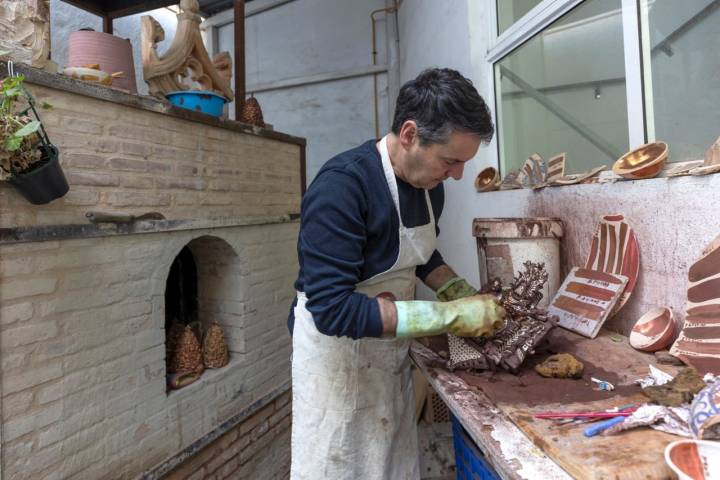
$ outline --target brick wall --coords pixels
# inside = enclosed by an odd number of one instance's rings
[[[185,462],[163,478],[167,480],[212,480],[235,479],[281,479],[288,478],[290,469],[291,393],[286,392],[242,423],[221,437],[189,460]]]
[[[0,227],[53,224],[86,223],[85,212],[89,210],[118,211],[140,214],[156,210],[173,219],[208,218],[250,215],[289,214],[299,212],[300,186],[300,145],[231,130],[29,83],[28,87],[37,100],[49,102],[55,108],[40,113],[51,140],[60,150],[60,160],[71,189],[66,196],[40,208],[32,206],[9,185],[0,181]]]
[[[72,189],[66,196],[47,205],[32,206],[7,185],[0,184],[0,227],[8,229],[0,244],[0,348],[2,447],[0,454],[0,476],[3,480],[44,479],[156,478],[183,460],[196,476],[240,478],[248,471],[251,478],[274,478],[286,475],[289,453],[289,423],[290,339],[285,325],[294,291],[292,283],[297,272],[296,247],[298,224],[284,215],[299,212],[302,141],[285,135],[252,130],[239,124],[161,113],[167,107],[146,98],[130,96],[29,69],[30,89],[38,100],[51,102],[55,109],[42,115],[52,141],[60,147],[62,164]],[[165,341],[165,288],[171,264],[186,245],[197,263],[199,319],[205,326],[216,320],[223,328],[231,355],[226,368],[205,371],[199,381],[179,390],[166,392]],[[84,213],[89,210],[141,213],[159,210],[168,220],[190,220],[163,225],[166,230],[122,235],[98,226],[93,238],[75,236],[7,244],[13,227],[58,226],[87,223]],[[103,100],[105,94],[120,101]]]
[[[132,478],[170,458],[260,398],[289,381],[290,339],[285,324],[293,293],[292,284],[297,267],[294,253],[298,223],[290,223],[47,242],[0,246],[0,355],[2,362],[3,479],[70,478]],[[171,263],[184,245],[190,245],[199,265],[199,291],[219,291],[215,305],[207,293],[204,323],[217,318],[223,321],[233,353],[228,367],[206,371],[199,381],[167,395],[165,385],[164,289]],[[223,268],[204,273],[200,265],[224,264]],[[234,291],[233,301],[220,293]],[[221,253],[216,258],[207,250]]]

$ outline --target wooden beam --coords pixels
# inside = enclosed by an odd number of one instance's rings
[[[301,151],[300,154],[300,168],[301,190],[301,199],[306,192],[306,181],[307,183],[306,174],[306,158],[307,144],[300,146]]]
[[[108,15],[104,15],[103,18],[103,31],[104,33],[113,34],[113,19]]]
[[[99,6],[98,2],[96,2],[89,0],[63,0],[64,2],[74,6],[78,8],[95,14],[100,16],[104,16],[108,12]]]
[[[245,0],[234,0],[234,53],[235,101],[235,119],[240,120],[245,98],[245,91],[246,87],[245,82]]]
[[[111,18],[118,18],[145,12],[156,9],[179,4],[179,0],[146,0],[148,1],[137,2],[137,4],[125,7],[112,9],[108,9],[108,13]]]

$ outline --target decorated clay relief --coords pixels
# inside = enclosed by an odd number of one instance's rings
[[[544,161],[540,155],[534,152],[525,162],[519,172],[518,177],[518,182],[525,188],[540,188],[546,186],[546,170]]]
[[[167,93],[191,89],[196,85],[199,89],[215,92],[225,97],[230,101],[234,98],[227,75],[220,74],[210,58],[204,46],[199,26],[202,19],[199,15],[199,5],[197,0],[182,0],[180,4],[181,12],[177,15],[178,23],[175,37],[164,55],[160,56],[157,52],[157,43],[164,40],[165,33],[159,23],[150,16],[143,16],[141,20],[141,49],[144,79],[148,83],[150,94],[163,99]]]
[[[702,373],[711,372],[715,374],[720,374],[720,236],[713,240],[703,253],[700,259],[692,265],[689,271],[689,283],[685,323],[682,332],[671,348],[671,353],[695,368]]]
[[[627,284],[617,304],[611,313],[610,318],[628,301],[636,285],[639,274],[640,260],[640,254],[636,237],[633,230],[622,215],[606,215],[602,217],[592,241],[590,253],[584,268],[614,274],[619,274],[628,278]]]
[[[546,181],[549,185],[556,180],[564,176],[565,172],[565,165],[566,153],[563,152],[549,159],[547,166]]]

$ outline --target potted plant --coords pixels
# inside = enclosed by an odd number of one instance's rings
[[[39,118],[33,98],[24,87],[24,75],[11,75],[0,81],[0,180],[4,180],[11,184],[29,201],[34,204],[45,204],[66,194],[69,187],[58,160],[59,154],[58,149],[51,144]],[[51,108],[48,104],[43,103],[43,108]],[[28,105],[23,109],[24,104]]]

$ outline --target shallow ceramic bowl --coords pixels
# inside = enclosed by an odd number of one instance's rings
[[[651,352],[662,350],[672,343],[676,336],[676,325],[672,310],[666,307],[658,307],[651,310],[638,319],[633,327],[629,337],[629,341],[632,347],[640,351]]]
[[[720,478],[720,443],[700,440],[681,440],[670,443],[666,448],[664,454],[666,463],[678,476],[680,480],[711,480]]]
[[[643,145],[638,148],[627,153],[617,160],[613,166],[613,172],[627,179],[640,179],[651,178],[659,174],[668,158],[668,145],[664,142],[657,142]]]
[[[500,178],[499,173],[494,167],[487,167],[481,171],[478,175],[475,180],[475,187],[478,192],[485,192],[495,190],[499,187],[500,182]]]
[[[689,424],[695,436],[702,439],[709,440],[720,440],[720,381],[716,381],[703,389],[694,398],[690,408],[690,419]]]

